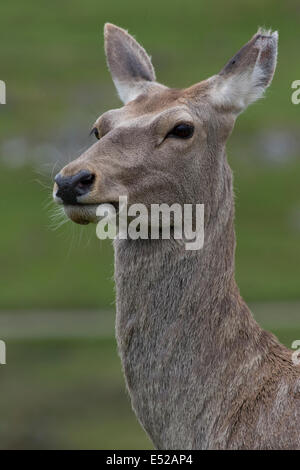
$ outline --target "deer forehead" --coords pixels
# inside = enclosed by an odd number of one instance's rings
[[[134,106],[134,105],[129,106],[127,105],[122,108],[108,111],[99,117],[94,125],[99,129],[101,135],[103,136],[115,129],[122,128],[132,131],[140,129],[155,131],[163,130],[183,122],[192,123],[196,120],[191,109],[186,104],[176,105],[171,107],[153,110],[149,110]]]

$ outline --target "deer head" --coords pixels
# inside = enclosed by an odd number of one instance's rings
[[[100,203],[117,203],[120,195],[126,195],[129,204],[138,202],[147,205],[154,203],[204,203],[210,207],[217,206],[218,188],[224,185],[225,143],[232,130],[236,117],[250,104],[262,96],[272,79],[276,64],[278,33],[269,31],[259,30],[253,37],[225,66],[219,73],[186,89],[171,89],[157,82],[151,60],[143,48],[124,30],[111,24],[105,24],[105,47],[108,66],[117,90],[125,106],[103,113],[92,126],[92,132],[97,140],[86,152],[63,168],[55,178],[53,197],[56,202],[64,205],[65,214],[75,222],[82,224],[97,221],[96,210]]]

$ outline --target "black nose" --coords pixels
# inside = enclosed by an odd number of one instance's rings
[[[65,203],[70,204],[77,204],[77,197],[87,194],[91,189],[93,185],[95,178],[94,174],[87,170],[83,170],[72,176],[62,176],[60,173],[55,176],[55,182],[57,183],[58,189],[56,196],[60,197]]]

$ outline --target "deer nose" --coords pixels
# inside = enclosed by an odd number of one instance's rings
[[[69,176],[64,176],[59,173],[55,176],[55,181],[58,187],[56,194],[56,196],[61,198],[64,203],[71,204],[78,204],[77,198],[86,194],[90,192],[92,188],[95,179],[95,175],[88,170],[82,170],[75,175]]]

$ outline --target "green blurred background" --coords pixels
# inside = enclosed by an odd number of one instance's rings
[[[0,336],[7,344],[7,364],[0,366],[0,448],[78,448],[118,449],[151,448],[151,444],[132,413],[122,376],[113,333],[114,313],[113,260],[111,244],[97,240],[94,226],[79,227],[64,220],[51,203],[52,177],[64,163],[76,157],[94,141],[88,134],[93,121],[104,111],[120,105],[106,66],[103,48],[103,24],[108,21],[128,29],[151,54],[159,81],[174,87],[185,87],[218,72],[231,56],[262,26],[278,29],[280,37],[278,66],[272,86],[264,99],[252,106],[239,118],[228,146],[228,156],[235,175],[237,250],[237,278],[242,294],[251,304],[258,321],[273,332],[287,345],[300,337],[300,249],[300,142],[299,129],[300,107],[291,103],[291,83],[300,78],[299,43],[300,3],[296,1],[252,0],[238,1],[154,0],[147,2],[140,0],[82,1],[2,0],[0,8],[0,77],[7,85],[7,105],[0,105],[0,182],[1,186],[0,275]]]

